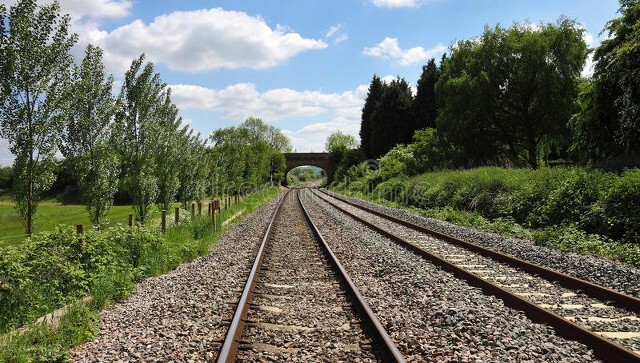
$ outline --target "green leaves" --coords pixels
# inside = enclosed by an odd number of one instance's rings
[[[73,82],[67,90],[67,95],[65,109],[65,126],[63,130],[61,150],[66,158],[71,161],[73,172],[77,179],[82,201],[87,207],[91,221],[96,225],[100,225],[113,203],[113,197],[118,187],[118,176],[120,165],[120,159],[112,146],[111,141],[113,130],[113,114],[115,110],[115,101],[111,93],[113,77],[106,77],[102,60],[102,52],[100,48],[89,45],[86,49],[85,57],[80,66],[75,68]]]
[[[60,8],[57,2],[41,7],[37,5],[35,0],[20,0],[6,12],[4,6],[0,11],[0,124],[2,128],[1,135],[9,141],[11,151],[16,157],[14,162],[15,180],[12,195],[25,225],[27,234],[32,233],[35,213],[42,192],[51,186],[53,176],[50,166],[58,144],[62,110],[60,106],[64,102],[65,90],[70,81],[69,72],[72,61],[70,50],[77,40],[77,36],[68,34],[70,19],[68,15],[60,16]]]
[[[629,160],[640,154],[640,105],[640,14],[640,0],[621,0],[621,17],[610,21],[605,28],[609,36],[594,52],[595,68],[591,86],[583,88],[580,100],[581,110],[574,118],[572,123],[575,141],[573,147],[584,161],[593,161],[620,158]]]
[[[507,30],[501,27],[487,28],[478,40],[458,42],[452,49],[451,57],[444,63],[444,71],[437,85],[437,91],[443,107],[437,122],[437,128],[453,143],[460,146],[462,166],[481,165],[506,159],[517,164],[526,164],[535,169],[550,148],[567,149],[569,142],[569,137],[566,125],[572,113],[577,91],[577,81],[587,53],[586,45],[581,37],[583,32],[572,19],[560,18],[556,23],[542,24],[535,29],[529,24],[516,24]]]

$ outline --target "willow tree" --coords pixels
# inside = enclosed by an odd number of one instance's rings
[[[36,0],[20,0],[6,12],[7,8],[0,4],[0,122],[2,129],[2,136],[9,141],[11,152],[16,156],[13,164],[14,176],[12,195],[28,235],[33,232],[34,217],[43,192],[51,186],[54,180],[54,175],[51,168],[59,140],[64,90],[69,85],[72,60],[70,50],[77,40],[77,35],[69,34],[70,16],[61,16],[58,2],[39,7]]]
[[[80,66],[75,69],[73,82],[68,91],[69,95],[66,110],[65,125],[63,133],[63,143],[61,149],[64,155],[71,163],[73,172],[77,179],[81,198],[89,213],[90,220],[96,225],[100,224],[113,204],[114,196],[118,187],[119,158],[110,141],[113,125],[113,114],[115,110],[115,101],[112,93],[113,77],[105,75],[105,69],[102,59],[102,50],[98,47],[90,45],[86,47],[85,57]]]
[[[587,55],[587,47],[582,37],[584,30],[579,27],[573,19],[561,18],[555,23],[542,24],[536,27],[529,24],[517,24],[507,29],[500,26],[485,29],[484,33],[476,39],[458,42],[452,49],[450,58],[445,61],[443,71],[436,86],[436,93],[443,104],[437,120],[437,127],[464,155],[459,159],[477,163],[498,162],[505,157],[537,169],[543,150],[552,146],[568,149],[570,137],[567,122],[575,111],[579,77]]]

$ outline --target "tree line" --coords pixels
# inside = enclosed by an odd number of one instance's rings
[[[423,68],[414,97],[408,83],[400,77],[386,84],[374,74],[362,112],[360,136],[362,150],[366,157],[377,159],[399,144],[409,145],[419,165],[417,172],[450,168],[465,168],[485,165],[526,166],[534,169],[555,163],[575,163],[597,165],[633,166],[638,164],[640,151],[640,80],[640,0],[620,0],[620,17],[607,23],[605,30],[608,36],[594,52],[595,69],[592,77],[585,78],[580,75],[590,50],[583,39],[584,29],[574,20],[562,17],[554,23],[540,24],[515,24],[508,28],[487,26],[479,37],[456,42],[438,64],[432,58]]]
[[[202,202],[205,198],[239,190],[283,178],[284,159],[279,153],[290,149],[289,141],[278,129],[264,124],[260,119],[252,118],[239,126],[216,131],[206,140],[183,123],[171,98],[171,90],[163,81],[151,62],[146,62],[144,54],[133,60],[123,79],[119,95],[113,96],[114,77],[105,73],[102,49],[88,44],[81,64],[76,65],[70,52],[79,37],[69,32],[70,15],[61,15],[59,2],[39,7],[36,0],[20,0],[8,9],[0,3],[0,118],[1,136],[8,140],[13,156],[11,195],[28,234],[32,233],[38,204],[55,179],[56,156],[62,154],[65,164],[76,179],[81,200],[86,206],[92,222],[97,225],[103,222],[117,192],[127,193],[130,198],[137,218],[142,224],[148,218],[152,205],[167,211],[175,200],[179,200],[185,208],[190,201]]]

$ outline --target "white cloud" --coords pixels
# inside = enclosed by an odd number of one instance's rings
[[[291,139],[293,147],[299,151],[322,151],[327,136],[331,133],[338,130],[358,137],[361,113],[361,109],[368,91],[368,85],[360,85],[355,90],[338,93],[324,93],[320,91],[298,91],[286,88],[269,90],[265,92],[259,92],[254,84],[248,83],[239,83],[218,90],[192,85],[171,85],[173,101],[183,110],[195,109],[222,112],[227,117],[236,121],[241,121],[251,116],[259,117],[270,123],[274,121],[308,119],[316,117],[320,117],[324,119],[297,129],[282,129],[283,133]]]
[[[121,18],[128,15],[132,6],[132,0],[61,0],[60,3],[62,13],[67,13],[72,15],[73,19],[77,21],[84,17],[95,18]],[[11,6],[18,2],[16,0],[0,0],[0,3]],[[51,3],[51,0],[38,0],[38,4],[42,5]]]
[[[419,6],[421,2],[420,0],[372,0],[373,4],[378,7],[397,8],[405,7],[414,8]]]
[[[364,48],[363,54],[374,57],[380,57],[386,59],[391,59],[404,66],[426,61],[427,60],[435,57],[442,53],[447,49],[444,45],[440,44],[431,49],[425,49],[422,47],[416,47],[404,50],[399,47],[397,38],[386,37],[384,40],[374,47]]]
[[[343,25],[341,24],[337,24],[335,25],[330,27],[325,36],[325,38],[330,38],[335,34],[341,29]]]
[[[284,26],[279,25],[272,29],[262,18],[250,16],[246,13],[216,9],[189,11],[185,12],[179,11],[159,16],[148,24],[138,20],[108,32],[100,30],[95,23],[88,22],[76,25],[76,31],[80,34],[83,44],[78,46],[82,49],[87,42],[102,47],[105,51],[105,61],[109,70],[115,73],[121,73],[128,68],[132,59],[144,51],[152,62],[164,64],[171,70],[198,72],[222,69],[231,69],[246,68],[261,69],[273,67],[304,51],[327,48],[327,44],[321,40],[308,39]]]
[[[348,35],[343,33],[341,30],[343,29],[344,25],[345,24],[337,24],[335,25],[330,27],[326,34],[325,35],[325,39],[333,39],[334,44],[338,44],[347,40],[348,40]]]
[[[275,121],[302,117],[307,118],[318,116],[333,111],[351,107],[361,108],[364,99],[359,87],[356,92],[330,93],[323,93],[319,91],[296,91],[288,88],[274,89],[262,93],[257,90],[255,85],[251,83],[239,83],[217,90],[195,85],[171,85],[173,100],[181,110],[195,109],[216,111],[225,113],[228,118],[239,121],[251,116],[257,116],[269,121]]]

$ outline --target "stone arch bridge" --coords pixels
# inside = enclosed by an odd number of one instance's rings
[[[337,168],[337,163],[333,160],[331,158],[329,153],[284,153],[286,161],[286,169],[285,174],[294,168],[300,166],[316,166],[324,169],[327,174],[329,184],[333,179],[334,174]]]

